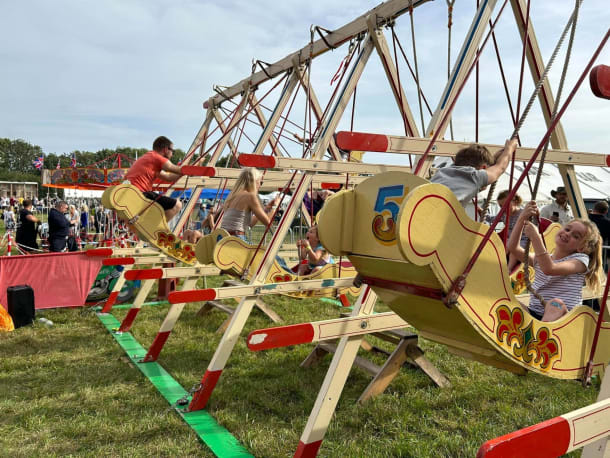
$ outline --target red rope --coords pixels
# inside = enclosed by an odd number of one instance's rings
[[[525,27],[524,36],[525,34],[522,53],[521,60],[519,83],[518,96],[516,114],[516,122],[518,122],[520,115],[520,108],[522,93],[522,88],[524,76],[524,68],[525,62],[526,50],[528,46],[529,36],[528,32],[530,15],[530,0],[528,0],[526,11]]]
[[[498,14],[481,46],[477,52],[473,63],[469,69],[464,79],[458,89],[457,92],[448,108],[445,112],[439,125],[443,127],[451,114],[454,107],[472,72],[480,58],[485,47],[506,5],[508,0],[504,0],[501,8]],[[422,167],[433,146],[440,134],[441,129],[436,129],[427,147],[425,152],[418,162],[414,174],[418,174]]]
[[[529,171],[535,162],[542,149],[554,131],[554,130],[591,68],[594,62],[604,47],[610,35],[610,29],[609,29],[591,58],[582,74],[576,83],[573,89],[551,123],[545,134],[521,175],[518,179],[513,189],[508,195],[504,204],[475,251],[463,273],[459,276],[453,284],[447,296],[450,300],[455,296],[460,294],[464,286],[465,278],[470,272],[481,253],[483,248],[490,238],[502,216],[506,213],[507,208],[511,203],[517,191],[525,179]]]

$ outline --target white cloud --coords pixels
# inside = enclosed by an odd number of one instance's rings
[[[212,85],[233,85],[250,74],[252,57],[271,63],[308,44],[310,24],[335,29],[375,6],[375,2],[361,0],[324,2],[230,0],[225,2],[144,0],[124,1],[35,0],[3,4],[3,26],[0,32],[0,55],[3,65],[0,75],[0,137],[19,138],[41,145],[46,152],[64,153],[75,149],[92,150],[123,145],[146,148],[157,135],[166,134],[185,150],[191,143],[204,118],[203,102],[213,94]],[[428,2],[414,11],[417,52],[422,87],[433,109],[446,81],[447,13],[445,2]],[[402,133],[402,126],[377,55],[373,55],[358,88],[355,126],[357,130]],[[603,135],[610,113],[609,103],[591,96],[587,87],[583,87],[563,120],[570,146],[576,150],[605,152],[607,142]],[[500,142],[512,132],[491,42],[481,60],[481,140]],[[589,0],[583,3],[564,99],[610,22],[606,0]],[[532,20],[546,60],[574,3],[540,0],[532,3]],[[498,38],[512,97],[516,98],[521,48],[509,6],[498,26]],[[333,90],[329,83],[346,51],[344,46],[313,61],[312,84],[323,104]],[[456,139],[474,138],[473,84],[471,80],[455,110]],[[456,2],[452,32],[452,57],[456,57],[475,8]],[[408,58],[412,60],[410,19],[407,13],[397,21],[396,30]],[[545,131],[538,111],[533,111],[522,132],[532,145]],[[416,89],[400,56],[401,79],[419,126]],[[551,82],[556,89],[563,57],[561,53],[551,75]],[[295,122],[303,119],[304,105],[300,97],[292,117]],[[524,100],[530,95],[532,84],[524,84]],[[340,128],[349,128],[349,108]],[[599,61],[609,63],[610,51],[605,51]],[[269,86],[260,87],[259,97]]]

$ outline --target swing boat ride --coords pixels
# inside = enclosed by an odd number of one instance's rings
[[[506,207],[536,161],[558,163],[575,216],[587,217],[573,165],[609,166],[607,155],[569,151],[560,120],[587,75],[594,95],[610,99],[610,67],[593,65],[608,39],[607,33],[564,103],[554,99],[547,74],[554,56],[545,67],[524,0],[505,0],[494,19],[497,0],[481,1],[435,110],[427,127],[420,133],[400,81],[393,24],[403,14],[412,12],[429,1],[389,0],[333,32],[313,26],[310,44],[272,65],[257,60],[249,77],[231,87],[219,89],[204,105],[207,114],[182,166],[184,176],[172,186],[160,185],[159,190],[195,188],[189,201],[171,229],[160,206],[126,183],[106,189],[102,203],[117,212],[145,240],[166,256],[187,267],[126,270],[125,279],[146,279],[146,290],[158,278],[186,278],[181,290],[170,294],[171,310],[143,361],[155,361],[185,304],[230,297],[241,299],[200,382],[190,394],[187,411],[205,409],[248,317],[261,293],[319,297],[349,292],[358,296],[350,318],[274,327],[255,331],[248,336],[248,346],[254,351],[331,339],[318,330],[332,326],[332,338],[339,338],[337,349],[294,456],[316,456],[360,345],[365,335],[383,329],[415,328],[420,336],[445,345],[452,353],[519,374],[529,371],[553,378],[577,380],[603,375],[610,356],[610,321],[604,321],[605,292],[600,313],[579,305],[555,322],[542,322],[531,317],[514,293],[524,288],[507,270],[504,244],[494,230],[507,211],[504,207],[491,226],[472,220],[448,188],[427,182],[435,156],[453,156],[465,143],[444,138],[456,102],[485,48],[506,5],[510,2],[523,44],[523,62],[529,64],[536,88],[521,116],[511,112],[516,138],[534,100],[539,99],[547,130],[538,148],[519,147],[511,161],[528,161],[523,174],[515,180]],[[263,188],[282,191],[289,203],[274,231],[267,227],[271,239],[267,246],[251,245],[217,228],[193,245],[179,238],[203,186],[231,187],[240,169],[215,167],[226,147],[240,165],[265,169]],[[378,53],[404,125],[405,136],[337,130],[371,54]],[[275,260],[306,193],[331,184],[345,187],[327,199],[317,218],[320,241],[340,261],[304,278],[288,273]],[[345,43],[351,43],[339,81],[325,110],[321,108],[310,83],[311,62],[316,57]],[[303,123],[309,141],[302,141],[303,157],[294,159],[278,146],[289,114],[282,116],[298,89],[303,87],[310,116]],[[418,159],[408,167],[352,162],[343,157],[348,151],[407,154]],[[254,95],[259,86],[277,77],[284,86],[269,120],[261,113],[261,100]],[[238,144],[249,114],[254,113],[262,130],[251,154],[239,153]],[[221,271],[240,278],[243,284],[219,288],[192,289],[201,275],[213,275]],[[577,1],[559,44],[569,30],[575,31],[581,0]],[[136,302],[119,330],[128,332],[139,309]],[[211,123],[216,120],[221,136],[206,150],[206,139],[212,138]],[[559,226],[551,224],[544,237],[550,251]],[[392,309],[388,314],[374,314],[377,296]],[[129,251],[91,251],[91,255],[129,256]],[[394,47],[393,59],[382,28],[391,29]],[[221,113],[224,102],[234,102],[236,108],[223,119]],[[421,109],[421,90],[416,64],[414,75]],[[364,286],[352,282],[356,273]],[[108,312],[112,306],[110,299],[103,311]],[[120,264],[120,256],[107,259]]]

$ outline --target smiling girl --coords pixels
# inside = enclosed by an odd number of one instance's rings
[[[522,231],[530,240],[535,253],[530,255],[530,264],[535,268],[535,279],[532,288],[545,298],[553,298],[543,304],[532,294],[530,298],[529,309],[532,316],[543,321],[554,321],[577,305],[582,304],[582,288],[585,284],[597,293],[601,285],[603,272],[602,263],[602,246],[600,234],[596,226],[588,220],[574,219],[567,223],[555,236],[556,247],[552,253],[547,252],[541,236],[536,228],[528,219],[533,216],[537,216],[539,212],[535,202],[529,202],[522,211],[508,242],[507,249],[516,257],[523,262],[526,255],[524,248],[519,243]]]

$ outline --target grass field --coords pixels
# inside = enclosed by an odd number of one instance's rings
[[[62,309],[38,313],[55,322],[51,328],[38,323],[0,336],[0,456],[213,456],[177,414],[168,410],[168,404],[133,365],[90,309]],[[406,366],[384,394],[362,406],[355,402],[371,378],[361,370],[353,368],[320,451],[322,457],[452,457],[473,456],[484,441],[589,404],[597,398],[598,384],[586,389],[576,382],[559,381],[532,374],[522,377],[450,355],[444,347],[420,338],[420,346],[432,362],[451,380],[451,388],[439,389],[421,372]],[[207,408],[211,414],[257,457],[284,457],[293,455],[330,361],[330,356],[316,367],[305,369],[298,366],[314,346],[309,345],[252,353],[240,338]],[[214,332],[227,316],[218,311],[198,318],[198,303],[187,306],[160,357],[159,362],[186,389],[199,382],[221,337]],[[268,302],[287,324],[336,317],[340,310],[337,306],[313,300],[296,300],[283,297],[268,297]],[[167,306],[145,307],[134,323],[133,334],[145,348],[150,345],[166,313]],[[271,325],[265,316],[254,311],[243,333]],[[381,364],[383,357],[361,351],[361,355]],[[374,343],[391,351],[391,345],[373,338]],[[114,313],[120,321],[127,311],[115,309]]]

